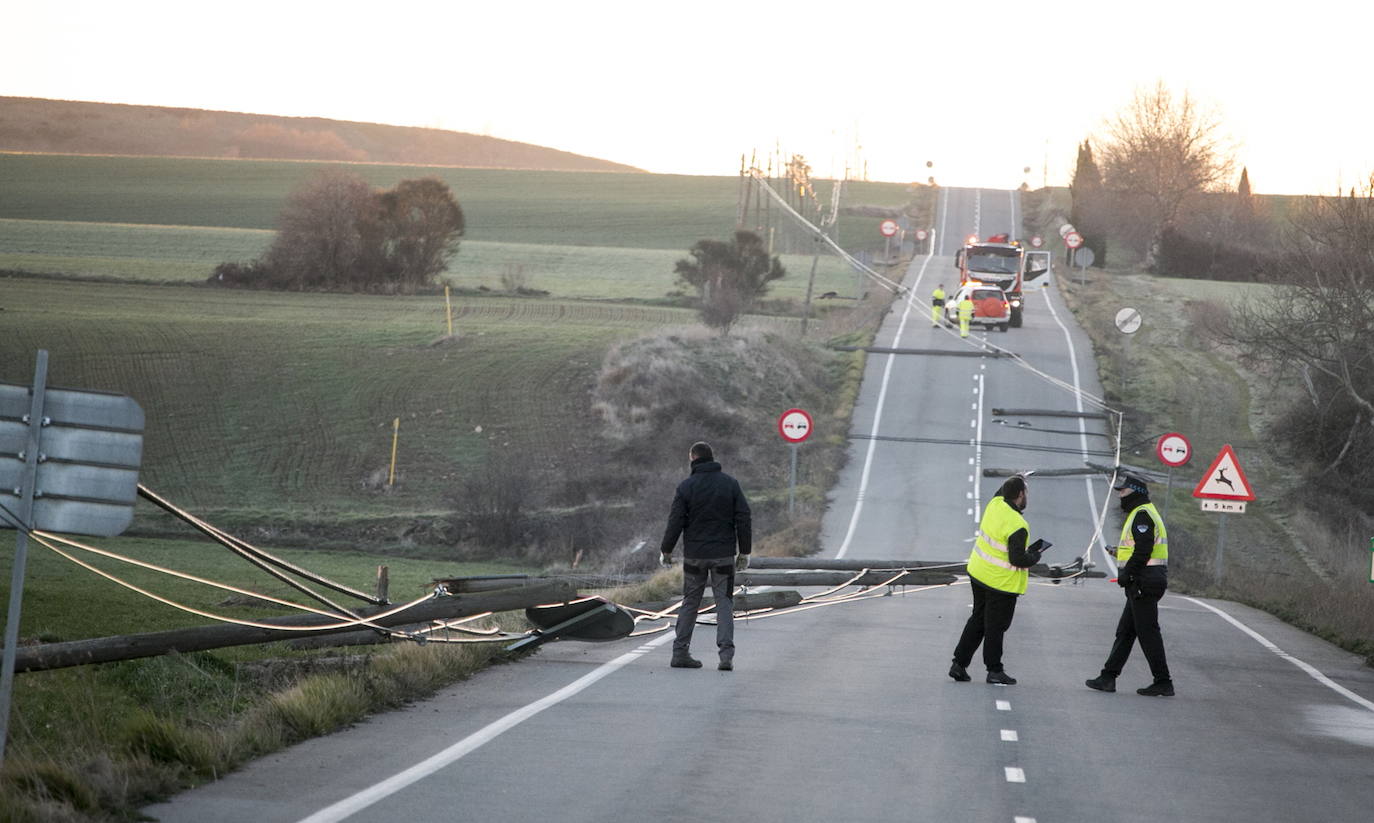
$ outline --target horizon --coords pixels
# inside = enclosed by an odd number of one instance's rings
[[[804,155],[819,179],[866,177],[874,181],[1008,189],[1067,185],[1082,140],[1099,144],[1107,120],[1157,80],[1215,114],[1237,151],[1234,187],[1245,167],[1255,194],[1332,194],[1367,184],[1374,163],[1363,143],[1374,115],[1355,104],[1365,70],[1354,50],[1331,47],[1328,21],[1340,20],[1344,31],[1362,31],[1374,11],[1317,0],[1297,16],[1251,9],[1246,15],[1170,0],[1155,4],[1150,17],[1082,2],[1053,2],[1028,18],[1022,5],[992,0],[973,16],[952,8],[911,9],[869,3],[834,15],[824,28],[776,0],[734,5],[708,0],[686,21],[621,0],[574,9],[540,0],[512,9],[401,0],[382,17],[359,2],[270,4],[249,0],[211,18],[166,0],[143,0],[114,7],[91,0],[75,0],[60,7],[22,7],[12,12],[16,44],[0,56],[0,95],[346,121],[461,132],[546,147],[664,174],[733,176],[743,154]],[[727,59],[683,59],[718,41],[722,31],[758,49],[738,49]],[[1310,124],[1301,114],[1310,110],[1326,118]]]

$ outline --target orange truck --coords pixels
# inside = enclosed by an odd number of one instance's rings
[[[1018,241],[1005,241],[1006,235],[996,235],[997,241],[980,241],[973,237],[955,254],[955,265],[959,272],[961,286],[970,282],[984,283],[998,287],[1006,294],[1010,308],[1010,327],[1022,326],[1023,296],[1023,284],[1044,275],[1048,270],[1047,255],[1028,255]]]

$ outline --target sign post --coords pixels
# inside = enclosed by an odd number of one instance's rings
[[[880,224],[879,230],[881,235],[885,238],[885,256],[884,261],[886,265],[891,265],[891,248],[892,238],[898,233],[899,227],[898,223],[894,220],[890,219],[884,219]]]
[[[793,515],[794,507],[799,445],[810,436],[813,426],[812,418],[805,410],[794,408],[783,413],[778,420],[778,430],[781,437],[791,445],[791,464],[788,503],[789,518]]]
[[[1219,512],[1222,516],[1219,526],[1218,540],[1214,562],[1214,576],[1219,582],[1223,571],[1223,550],[1225,530],[1225,514],[1230,513],[1244,514],[1247,502],[1255,500],[1255,496],[1230,444],[1225,444],[1193,491],[1193,496],[1201,501],[1201,510]]]
[[[1156,446],[1156,457],[1169,468],[1165,502],[1164,518],[1166,525],[1169,521],[1168,514],[1172,488],[1172,472],[1173,468],[1185,465],[1191,458],[1191,444],[1185,436],[1179,433],[1167,433],[1161,436]]]
[[[47,388],[48,351],[38,351],[32,387],[0,383],[0,528],[15,528],[17,534],[0,671],[0,764],[3,764],[19,632],[29,532],[39,530],[98,536],[116,536],[132,522],[142,450],[143,412],[131,398],[106,393]]]

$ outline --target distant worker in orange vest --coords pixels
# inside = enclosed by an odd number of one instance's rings
[[[969,294],[965,294],[958,306],[958,313],[960,329],[960,338],[968,338],[969,332],[971,321],[974,315],[975,306]]]
[[[932,293],[932,327],[938,327],[941,313],[945,304],[946,295],[941,282]]]

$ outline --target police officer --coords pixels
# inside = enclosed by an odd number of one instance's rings
[[[1127,512],[1116,555],[1119,568],[1117,582],[1125,590],[1126,602],[1116,629],[1115,639],[1107,660],[1098,676],[1086,681],[1088,688],[1111,693],[1137,638],[1147,661],[1153,678],[1152,685],[1137,689],[1138,694],[1148,696],[1174,696],[1175,691],[1168,667],[1158,616],[1158,604],[1167,589],[1167,568],[1168,550],[1167,531],[1158,511],[1150,500],[1146,481],[1134,475],[1122,473],[1115,484],[1123,511]]]
[[[938,327],[941,313],[946,300],[946,295],[942,283],[937,285],[932,294],[932,327]]]
[[[971,293],[966,293],[958,306],[958,315],[960,327],[960,338],[968,338],[969,332],[971,321],[974,315],[975,306],[971,298]]]
[[[739,483],[723,471],[709,444],[697,441],[689,450],[691,474],[678,485],[661,545],[661,564],[667,566],[680,535],[683,543],[683,602],[679,612],[670,666],[674,668],[701,668],[702,662],[690,656],[690,645],[704,591],[709,581],[715,598],[719,670],[732,671],[735,648],[733,637],[733,593],[735,572],[746,569],[752,546],[751,510]]]
[[[1002,659],[1004,634],[1011,625],[1018,596],[1027,591],[1028,569],[1040,561],[1042,541],[1029,545],[1029,526],[1023,515],[1028,501],[1027,483],[1023,476],[1017,474],[1005,481],[985,509],[967,565],[973,599],[973,608],[955,648],[949,676],[959,683],[971,680],[967,669],[977,648],[982,645],[987,683],[1011,686],[1018,682],[1004,671]]]

